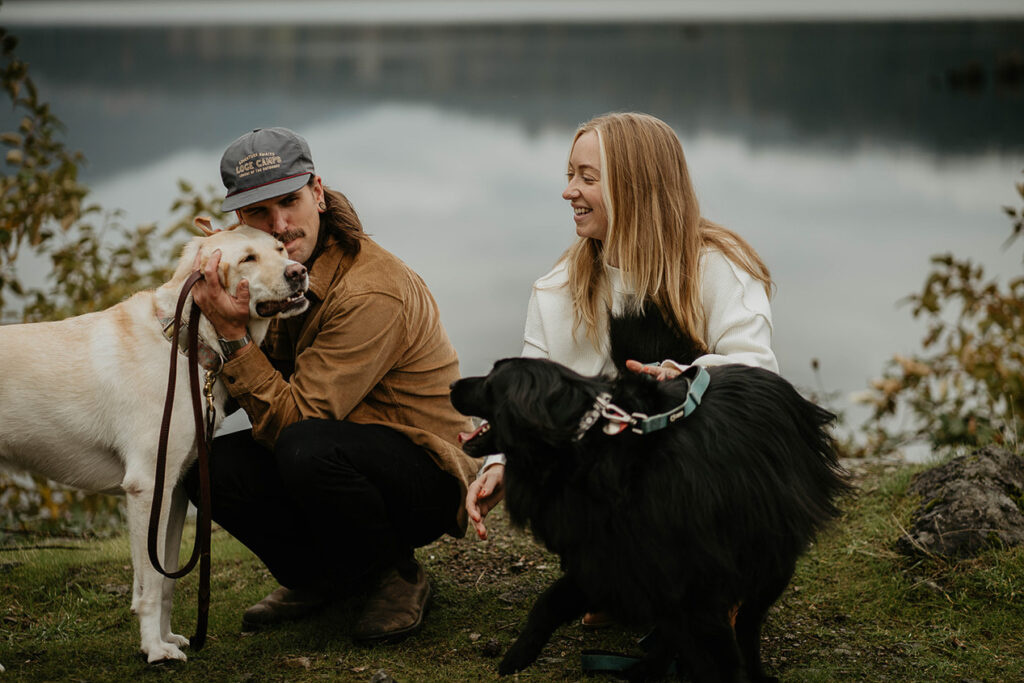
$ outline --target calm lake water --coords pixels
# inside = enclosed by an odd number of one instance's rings
[[[89,159],[84,178],[101,206],[124,209],[126,225],[165,220],[180,177],[199,185],[218,184],[219,153],[239,134],[254,127],[285,125],[307,136],[324,181],[348,194],[374,238],[414,267],[432,288],[466,374],[484,373],[495,359],[518,353],[530,283],[550,267],[575,236],[570,209],[560,197],[570,138],[578,123],[611,109],[647,111],[669,121],[682,139],[705,215],[739,231],[760,251],[776,278],[774,342],[784,375],[802,388],[818,387],[809,362],[820,359],[823,388],[846,395],[864,388],[894,352],[913,353],[924,333],[899,300],[923,284],[930,254],[950,251],[982,261],[994,277],[1020,273],[1022,243],[1003,253],[1010,226],[1000,207],[1019,204],[1013,184],[1024,180],[1024,22],[822,24],[818,23],[456,27],[309,27],[82,29],[20,28],[21,49],[42,92],[67,126],[67,142]]]

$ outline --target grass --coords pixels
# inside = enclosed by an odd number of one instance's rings
[[[189,652],[189,662],[148,666],[138,652],[137,623],[129,612],[131,572],[126,537],[90,541],[45,539],[66,549],[6,549],[0,553],[0,664],[6,667],[5,681],[64,681],[181,680],[192,681],[368,681],[381,669],[398,681],[496,680],[496,662],[514,638],[535,596],[559,574],[557,559],[537,547],[525,533],[509,528],[500,508],[490,516],[492,541],[442,539],[417,552],[435,581],[436,597],[423,632],[400,644],[374,647],[354,646],[348,633],[359,602],[341,603],[316,617],[257,634],[240,634],[240,613],[276,585],[256,558],[223,531],[215,532],[210,638],[202,652]],[[768,670],[788,681],[1024,681],[1024,549],[992,550],[978,558],[957,562],[932,558],[909,559],[895,553],[892,544],[908,521],[915,502],[907,497],[908,467],[862,467],[860,494],[845,501],[845,515],[801,561],[794,581],[772,612],[765,629],[763,651]],[[537,663],[517,677],[524,681],[580,680],[580,650],[590,647],[636,653],[638,633],[615,628],[593,633],[571,624],[559,630]],[[175,603],[175,630],[189,635],[195,624],[196,574],[180,581]]]

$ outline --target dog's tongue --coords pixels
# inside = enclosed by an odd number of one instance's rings
[[[458,435],[458,440],[459,444],[464,444],[471,440],[480,434],[487,424],[484,420],[476,429],[471,432],[460,432]]]

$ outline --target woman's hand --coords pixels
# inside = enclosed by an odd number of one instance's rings
[[[222,252],[216,250],[207,260],[205,267],[201,266],[200,255],[197,254],[192,270],[202,270],[204,278],[196,283],[192,290],[194,300],[204,314],[210,321],[221,338],[232,340],[241,338],[246,334],[249,317],[249,290],[247,281],[243,280],[238,285],[235,296],[231,295],[220,282],[218,272]]]
[[[487,533],[483,520],[490,510],[503,500],[504,494],[503,478],[505,466],[501,464],[494,464],[489,467],[478,479],[471,484],[467,493],[466,510],[480,540],[486,540]]]
[[[653,376],[660,381],[674,378],[680,375],[681,371],[673,367],[645,365],[635,360],[627,360],[626,365],[627,369],[640,374],[648,374]]]

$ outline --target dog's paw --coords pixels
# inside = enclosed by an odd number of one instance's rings
[[[178,647],[183,648],[188,646],[190,642],[188,638],[174,633],[169,633],[162,637],[165,642]]]
[[[524,669],[534,662],[539,653],[539,648],[524,646],[523,642],[517,641],[509,650],[499,665],[498,669],[499,675],[504,676],[511,675]]]
[[[498,667],[498,672],[500,676],[507,676],[516,673],[526,666],[519,666],[515,663],[508,661],[508,658],[504,658]]]
[[[143,648],[143,652],[146,654],[148,663],[153,663],[165,661],[188,661],[185,653],[176,645],[166,642],[160,642],[159,644],[148,648]]]

